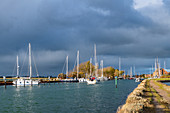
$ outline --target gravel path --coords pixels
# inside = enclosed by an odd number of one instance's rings
[[[155,82],[152,80],[151,79],[150,84],[158,93],[158,94],[162,96],[162,98],[166,100],[169,105],[170,105],[170,97],[168,96],[168,92],[167,92],[162,89],[160,89],[160,87],[153,83]]]

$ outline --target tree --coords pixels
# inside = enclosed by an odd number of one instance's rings
[[[66,74],[62,73],[60,73],[59,75],[58,73],[58,78],[65,79],[66,78]]]
[[[86,74],[90,75],[90,67],[92,68],[92,74],[94,70],[94,66],[91,62],[90,64],[90,61],[86,61],[88,62],[81,63],[79,66],[79,78],[83,78],[87,75]],[[77,74],[77,65],[74,69],[74,72],[72,72]],[[92,66],[90,66],[90,65],[91,65]],[[77,76],[77,75],[76,74],[76,76]]]

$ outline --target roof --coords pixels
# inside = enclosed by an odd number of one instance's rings
[[[165,71],[170,72],[170,69],[164,69]]]

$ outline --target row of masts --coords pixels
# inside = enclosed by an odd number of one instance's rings
[[[31,55],[32,57],[31,50],[31,45],[29,42],[29,76],[31,79],[32,75],[32,61],[31,57],[32,59]],[[95,76],[98,77],[98,66],[96,52],[96,44],[94,44],[94,53],[95,69]],[[158,76],[159,76],[161,75],[160,70],[160,64],[158,59],[159,58],[155,59],[155,72],[158,71]],[[77,52],[77,79],[79,76],[79,49]],[[18,78],[19,76],[19,66],[20,68],[19,63],[19,58],[17,54],[17,76]],[[68,55],[66,58],[66,76],[68,77],[69,72],[68,71]],[[121,73],[121,59],[119,56],[119,77]],[[102,75],[103,78],[103,60],[101,60],[100,64]],[[92,62],[92,58],[90,58],[90,75],[92,75],[92,65],[91,67]],[[132,67],[130,67],[130,76],[132,77],[133,75],[132,71]],[[166,65],[164,60],[164,70],[166,67]],[[134,74],[135,72],[135,65],[134,67]],[[153,67],[152,65],[152,69],[153,71]]]
[[[96,43],[94,46],[94,54],[95,68],[95,77],[98,77],[98,66],[96,52]],[[79,60],[80,56],[79,53],[79,49],[77,52],[77,77],[75,78],[79,78]],[[67,78],[69,74],[68,63],[69,63],[68,60],[68,55],[66,58],[66,78]],[[90,77],[92,74],[92,64],[91,66],[92,62],[92,58],[90,58]],[[101,72],[102,75],[101,76],[103,77],[103,61],[102,59],[100,63],[102,74]]]

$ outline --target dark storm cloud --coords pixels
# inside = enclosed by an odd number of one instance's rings
[[[11,74],[10,72],[13,68],[15,63],[16,55],[19,54],[22,63],[28,46],[28,43],[31,42],[36,61],[40,74],[45,75],[50,74],[55,75],[62,71],[62,70],[66,55],[69,55],[69,67],[73,68],[76,57],[76,51],[80,49],[80,60],[81,62],[89,60],[90,57],[93,57],[93,44],[97,43],[97,54],[101,56],[98,60],[104,59],[106,63],[105,66],[112,65],[117,66],[117,62],[109,62],[113,59],[117,61],[117,57],[120,56],[124,58],[124,63],[129,65],[125,65],[124,68],[129,68],[129,66],[135,64],[140,68],[145,66],[148,67],[155,60],[153,60],[156,56],[169,58],[170,45],[168,44],[170,35],[169,30],[170,30],[169,17],[170,17],[167,0],[164,0],[164,5],[158,7],[142,6],[143,4],[138,3],[135,10],[134,2],[139,0],[72,0],[28,0],[6,0],[4,1],[0,1],[0,61],[0,74]],[[130,62],[132,58],[136,62]],[[154,11],[158,11],[158,14]]]

